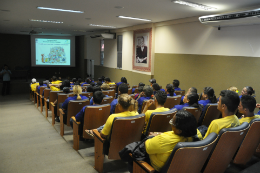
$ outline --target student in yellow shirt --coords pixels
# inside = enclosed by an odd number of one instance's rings
[[[105,79],[105,83],[107,83],[109,85],[115,85],[115,83],[113,82],[111,82],[110,78],[106,77]]]
[[[53,84],[49,84],[49,86],[52,92],[53,91],[60,91],[60,86],[62,85],[62,81],[56,79],[58,78],[55,76],[52,77],[52,82],[51,83]]]
[[[156,92],[154,100],[149,100],[145,107],[144,108],[142,113],[145,114],[145,129],[143,133],[145,133],[150,117],[153,112],[163,112],[171,110],[168,108],[164,108],[164,103],[165,103],[167,98],[167,94],[164,92],[159,90],[159,91]],[[151,104],[154,104],[156,108],[155,110],[148,110],[149,106],[153,105]]]
[[[172,131],[165,132],[150,139],[146,140],[145,145],[146,151],[149,155],[150,160],[151,164],[156,171],[160,171],[161,169],[165,164],[173,149],[178,142],[191,142],[198,139],[192,137],[196,135],[196,131],[197,123],[195,118],[190,112],[183,110],[179,110],[170,121],[171,127],[172,127]],[[155,135],[157,134],[153,134],[153,136]]]
[[[243,114],[241,118],[242,119],[239,119],[240,124],[244,123],[242,122],[246,122],[250,123],[250,121],[256,118],[260,118],[260,115],[254,115],[254,108],[255,110],[256,101],[254,97],[249,95],[243,95],[241,98],[240,103],[238,107],[239,112],[242,114]]]
[[[35,77],[34,79],[33,77],[32,82],[30,86],[32,91],[36,91],[36,89],[39,84],[38,81],[37,83]]]
[[[239,125],[240,125],[239,121],[235,113],[240,102],[240,100],[238,95],[236,92],[227,90],[222,90],[220,94],[219,100],[217,109],[222,113],[222,118],[213,120],[209,126],[205,135],[203,139],[205,139],[210,133],[214,132],[219,135],[219,131],[224,128],[228,128],[235,127]],[[203,136],[203,133],[200,133],[200,131],[198,131],[198,136],[201,140]],[[199,128],[198,128],[199,130],[201,129]]]

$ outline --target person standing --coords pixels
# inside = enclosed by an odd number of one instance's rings
[[[5,63],[4,67],[0,73],[3,77],[3,81],[2,96],[4,96],[5,94],[9,95],[10,93],[10,81],[11,71],[9,70],[7,65]]]

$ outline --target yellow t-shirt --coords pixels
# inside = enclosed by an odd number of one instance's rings
[[[115,85],[115,83],[113,82],[111,82],[107,85]]]
[[[236,115],[230,115],[232,116],[227,116],[223,118],[213,120],[209,126],[206,134],[205,135],[203,139],[205,139],[210,133],[215,132],[217,134],[219,134],[219,131],[224,128],[230,128],[235,127],[240,125],[239,121]]]
[[[150,117],[153,112],[163,112],[171,110],[168,108],[161,107],[159,108],[158,108],[154,110],[147,110],[145,113],[145,121],[146,125],[145,123],[145,129],[143,133],[145,133],[147,126],[149,122]]]
[[[105,135],[110,135],[111,129],[113,122],[114,118],[119,117],[128,117],[138,115],[138,113],[136,112],[125,111],[125,112],[115,114],[111,114],[108,118],[103,129],[102,129],[101,133]]]
[[[151,164],[155,170],[160,171],[162,167],[163,167],[171,153],[173,149],[178,142],[191,142],[193,141],[192,137],[188,137],[188,138],[174,134],[174,132],[172,131],[167,131],[169,132],[165,132],[160,135],[153,137],[155,138],[149,139],[145,142],[145,145],[146,151],[149,155],[149,159],[150,157]]]
[[[50,83],[54,84],[59,84],[63,81],[56,80],[58,81],[54,81]]]
[[[35,83],[31,84],[31,89],[32,91],[36,91],[36,89],[39,84],[40,83]]]
[[[54,86],[50,86],[51,91],[60,91],[60,88],[58,88]]]
[[[239,119],[240,124],[243,124],[241,123],[246,122],[250,123],[250,121],[256,118],[260,118],[260,115],[256,115],[252,117],[246,117]]]

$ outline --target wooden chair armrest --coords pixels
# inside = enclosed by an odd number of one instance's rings
[[[57,106],[52,102],[49,103],[54,107]]]
[[[71,117],[74,122],[79,125],[80,123],[81,122],[77,122],[75,116],[73,116]]]
[[[47,102],[47,98],[43,98],[45,99],[43,100]]]
[[[65,114],[62,108],[60,108],[59,111],[63,116]],[[51,101],[51,103],[52,103],[52,102]]]
[[[94,129],[93,132],[95,136],[96,137],[103,143],[104,143],[106,139],[102,138],[100,132],[99,133],[97,129]]]
[[[41,100],[43,96],[41,94],[40,96]]]
[[[150,165],[146,162],[144,161],[140,161],[134,160],[134,162],[135,162],[141,167],[143,167],[141,168],[149,172],[150,173],[154,173],[156,170]],[[132,153],[130,153],[129,154],[132,158]]]

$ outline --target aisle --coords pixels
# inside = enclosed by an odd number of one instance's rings
[[[36,108],[33,103],[29,99],[29,94],[17,95],[19,96],[9,95],[4,97],[0,96],[0,173],[13,173],[17,172],[21,173],[40,172],[85,172],[92,173],[96,172],[92,166],[90,165],[71,147],[67,143]]]

